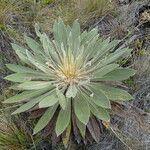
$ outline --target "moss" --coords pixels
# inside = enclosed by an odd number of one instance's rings
[[[120,59],[116,62],[121,66],[122,66],[126,64],[128,64],[128,59]]]
[[[145,54],[145,49],[143,48],[144,46],[144,39],[138,39],[134,42],[133,46],[135,50],[134,54],[135,52],[135,56],[140,57],[144,56]]]
[[[128,87],[130,88],[132,94],[133,93],[135,92],[137,87],[136,88],[136,84],[134,80],[134,77],[130,77],[130,78],[124,81],[124,82],[127,86]]]

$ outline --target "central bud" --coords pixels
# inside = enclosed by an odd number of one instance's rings
[[[66,78],[66,79],[70,80],[77,79],[79,75],[79,73],[75,65],[74,64],[70,64],[69,66],[69,64],[65,66],[64,67],[62,71],[62,72]]]
[[[72,54],[68,54],[62,61],[62,65],[59,70],[58,72],[57,70],[57,75],[61,78],[63,82],[71,83],[72,82],[77,82],[80,76],[80,72],[79,65],[77,65],[76,61],[73,55]]]

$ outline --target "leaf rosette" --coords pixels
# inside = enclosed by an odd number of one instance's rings
[[[111,101],[119,102],[131,100],[132,96],[126,91],[112,86],[111,81],[120,81],[128,79],[131,76],[135,74],[135,70],[128,68],[123,68],[116,63],[118,59],[128,56],[132,50],[128,48],[116,48],[119,42],[118,40],[111,41],[110,38],[104,39],[99,37],[98,30],[95,28],[90,31],[85,31],[81,33],[79,23],[75,20],[72,27],[65,25],[61,19],[54,23],[53,30],[54,39],[50,39],[45,33],[41,32],[37,24],[35,25],[35,29],[39,42],[25,35],[26,47],[23,47],[13,43],[12,46],[22,63],[22,65],[12,64],[7,64],[8,69],[14,72],[14,73],[4,78],[15,83],[11,88],[20,91],[20,93],[7,99],[4,103],[19,103],[23,104],[12,114],[15,114],[31,110],[43,108],[46,110],[37,123],[34,129],[34,134],[35,134],[45,128],[57,112],[56,118],[55,131],[58,137],[60,135],[65,131],[71,128],[72,120],[75,120],[75,123],[82,137],[85,137],[86,127],[92,116],[105,122],[110,122],[109,110],[111,109]]]

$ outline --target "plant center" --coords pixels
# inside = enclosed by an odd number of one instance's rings
[[[77,79],[79,75],[79,74],[78,70],[77,70],[75,65],[68,65],[63,68],[63,73],[65,77],[69,80]]]

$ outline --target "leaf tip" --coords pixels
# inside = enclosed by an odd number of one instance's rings
[[[12,114],[11,112],[11,115],[16,115],[17,113],[15,110]]]
[[[38,133],[40,131],[36,131],[34,128],[32,135],[34,135]]]

